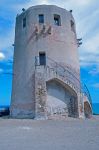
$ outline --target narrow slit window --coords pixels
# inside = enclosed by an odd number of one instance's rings
[[[44,23],[44,15],[43,14],[39,14],[39,23]]]
[[[75,26],[73,21],[71,19],[71,29],[74,33],[75,31]]]
[[[61,20],[60,15],[56,15],[55,13],[54,18],[54,24],[58,26],[61,26]]]
[[[40,65],[46,65],[46,54],[44,53],[39,53],[39,61]]]
[[[27,17],[23,18],[23,28],[27,27],[26,26],[26,18]]]

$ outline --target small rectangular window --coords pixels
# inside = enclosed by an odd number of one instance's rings
[[[39,23],[44,23],[44,15],[43,14],[39,14]]]
[[[74,33],[75,31],[75,26],[73,21],[71,20],[70,24],[71,22],[71,29]]]
[[[27,27],[26,26],[26,18],[27,17],[23,18],[23,28]]]
[[[61,21],[60,16],[55,14],[54,17],[54,24],[58,26],[61,26]]]
[[[44,53],[39,53],[39,59],[40,65],[46,65],[46,54]]]

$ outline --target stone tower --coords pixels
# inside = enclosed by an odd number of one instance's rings
[[[42,118],[45,119],[57,117],[84,117],[84,97],[89,101],[86,95],[82,92],[81,88],[79,67],[78,50],[77,51],[78,44],[76,34],[75,26],[75,22],[71,12],[59,7],[51,5],[39,5],[37,6],[33,6],[28,9],[23,11],[19,16],[18,14],[16,18],[15,41],[14,60],[13,77],[12,98],[10,112],[10,116],[18,118],[34,118],[38,119]]]

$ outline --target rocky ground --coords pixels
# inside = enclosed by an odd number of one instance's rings
[[[99,150],[99,118],[98,116],[91,119],[84,120],[74,119],[69,118],[69,119],[64,120],[45,120],[40,121],[32,120],[26,119],[28,120],[12,119],[0,119],[0,150]]]

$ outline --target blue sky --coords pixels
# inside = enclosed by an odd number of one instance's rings
[[[0,0],[0,104],[4,105],[6,104],[10,104],[11,94],[12,76],[9,74],[2,74],[8,72],[12,73],[12,65],[11,61],[13,61],[13,54],[14,50],[12,45],[14,42],[14,34],[15,22],[15,18],[17,14],[21,13],[22,8],[27,8],[33,5],[44,4],[52,4],[57,5],[64,8],[68,10],[73,10],[73,14],[76,22],[76,26],[77,34],[78,38],[82,38],[83,40],[83,44],[79,49],[79,54],[81,70],[81,76],[82,80],[88,87],[91,94],[92,99],[93,103],[99,103],[99,1],[95,0]]]

